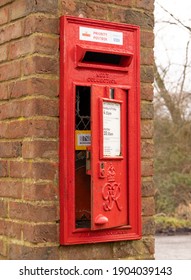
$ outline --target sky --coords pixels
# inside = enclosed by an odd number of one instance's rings
[[[155,59],[158,66],[160,65],[164,68],[170,66],[166,76],[166,84],[168,89],[172,91],[176,91],[178,82],[182,78],[183,65],[185,64],[186,54],[186,47],[189,40],[190,40],[190,45],[188,51],[188,59],[190,67],[187,67],[186,78],[184,89],[186,91],[191,91],[191,0],[155,0]],[[184,28],[174,19],[170,15],[172,13],[174,17],[182,22],[186,26],[190,27],[190,32]],[[165,8],[168,12],[164,11]]]

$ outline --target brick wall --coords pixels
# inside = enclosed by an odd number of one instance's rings
[[[153,111],[152,102],[153,92],[152,88],[153,72],[153,0],[79,0],[61,1],[51,0],[0,0],[0,7],[0,259],[116,259],[120,258],[131,259],[152,259],[154,252],[154,225],[153,221],[154,207],[154,188],[152,179],[153,171]],[[65,14],[80,16],[141,25],[141,110],[142,188],[142,204],[143,238],[138,241],[119,242],[90,245],[66,246],[59,247],[59,229],[58,138],[59,114],[58,110],[59,96],[59,16]]]

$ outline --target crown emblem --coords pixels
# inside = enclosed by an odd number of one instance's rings
[[[111,164],[113,163],[111,163],[108,169],[107,176],[108,183],[109,182],[114,182],[115,181],[116,173],[114,166]]]

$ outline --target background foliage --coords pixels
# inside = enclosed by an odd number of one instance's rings
[[[186,86],[189,84],[191,65],[191,49],[190,45],[191,29],[188,24],[178,18],[170,12],[164,6],[158,5],[160,1],[156,1],[156,5],[160,6],[166,16],[164,22],[160,17],[160,22],[156,20],[156,26],[160,25],[156,32],[155,36],[159,36],[162,29],[161,26],[165,26],[180,27],[180,32],[188,32],[188,39],[186,44],[184,53],[182,57],[183,61],[175,75],[170,74],[173,68],[173,62],[169,59],[164,66],[159,57],[155,57],[155,97],[154,101],[155,113],[155,121],[154,119],[155,129],[154,139],[155,145],[155,174],[156,196],[156,213],[162,217],[173,217],[173,223],[178,219],[183,219],[187,221],[191,221],[191,94],[190,89]],[[166,47],[166,53],[171,52]],[[164,219],[160,219],[160,223],[164,222]]]

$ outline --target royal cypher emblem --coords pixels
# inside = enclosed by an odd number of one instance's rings
[[[102,196],[104,200],[103,207],[105,211],[111,211],[113,208],[115,204],[117,208],[120,212],[122,209],[122,207],[119,202],[119,199],[121,192],[120,184],[115,181],[116,173],[114,166],[111,163],[107,171],[107,183],[103,186],[102,191]]]

